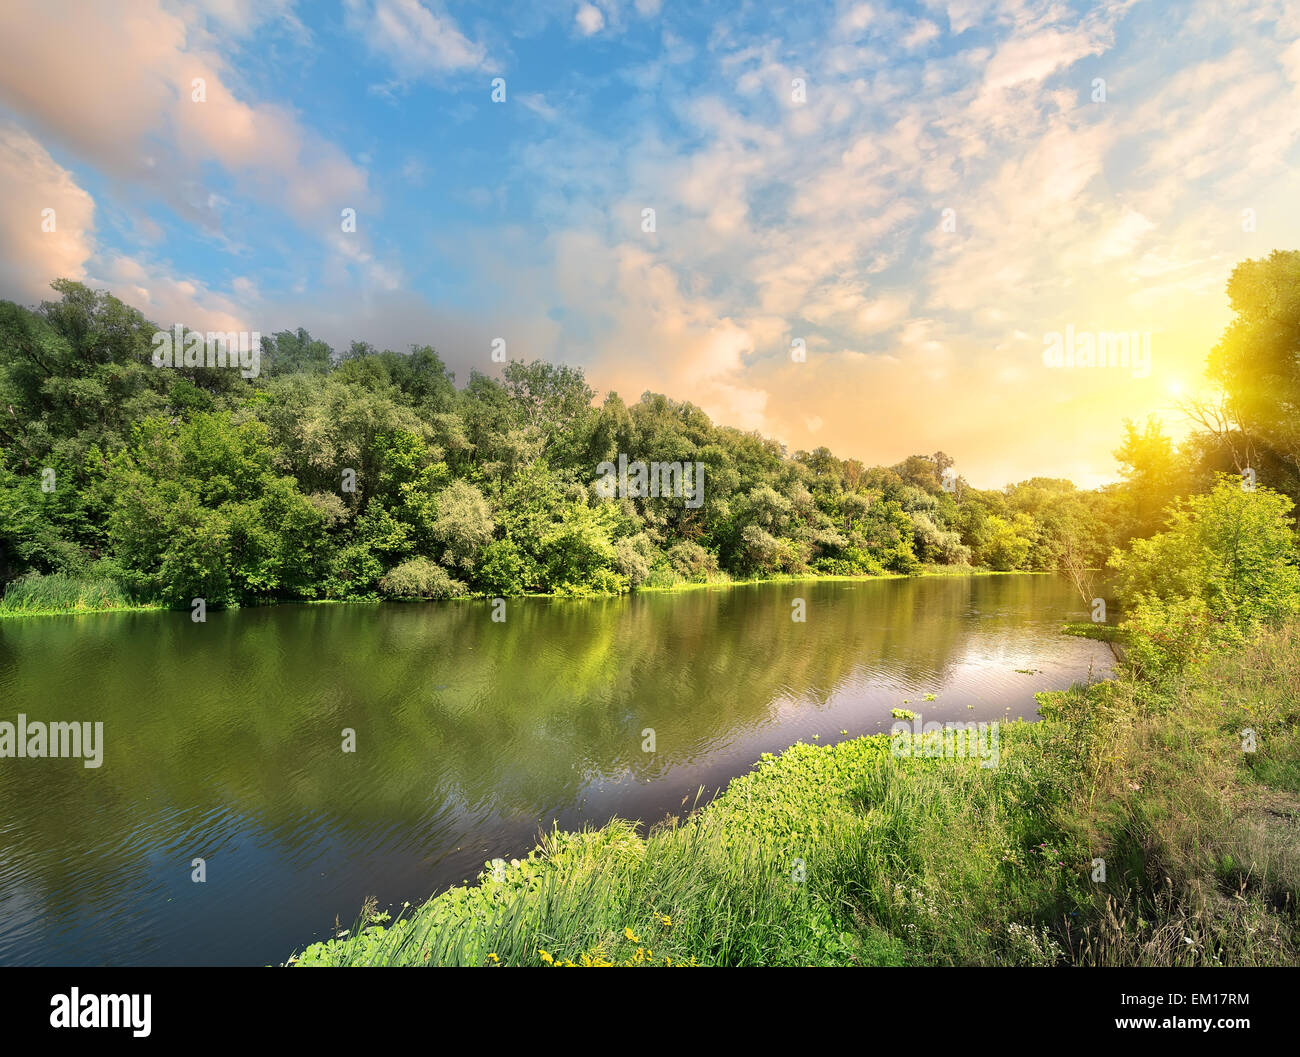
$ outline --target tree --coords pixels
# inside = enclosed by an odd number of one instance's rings
[[[1127,521],[1125,530],[1130,537],[1146,538],[1161,529],[1166,508],[1174,498],[1184,493],[1185,471],[1176,460],[1171,441],[1164,433],[1160,422],[1153,418],[1147,421],[1140,432],[1131,420],[1125,420],[1125,442],[1114,452],[1124,481],[1124,510]]]
[[[1244,489],[1239,479],[1223,476],[1212,492],[1170,506],[1167,530],[1146,540],[1135,540],[1129,553],[1116,551],[1110,563],[1118,573],[1120,597],[1132,611],[1124,626],[1131,632],[1137,661],[1147,667],[1179,664],[1205,656],[1214,643],[1237,640],[1257,626],[1300,611],[1300,580],[1290,498],[1266,488]]]
[[[489,505],[477,488],[465,481],[455,481],[437,496],[438,512],[432,527],[432,536],[444,546],[443,565],[467,572],[472,570],[482,550],[492,539],[495,526],[490,514]]]
[[[1247,260],[1235,266],[1226,289],[1235,317],[1209,355],[1206,374],[1223,389],[1221,429],[1215,431],[1221,442],[1230,447],[1236,460],[1256,470],[1264,483],[1271,483],[1295,498],[1300,497],[1300,251],[1274,251],[1268,258]]]
[[[1030,551],[1036,539],[1036,530],[1032,519],[1022,513],[1015,513],[1009,518],[991,514],[987,519],[987,533],[984,544],[977,556],[980,563],[998,571],[1010,571],[1024,568]]]
[[[271,376],[306,373],[324,374],[329,371],[333,363],[333,351],[325,342],[313,339],[305,329],[300,328],[295,332],[286,330],[263,338],[261,360],[265,373]]]

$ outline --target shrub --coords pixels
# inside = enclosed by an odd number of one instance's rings
[[[614,566],[618,573],[625,578],[629,586],[634,587],[642,585],[650,575],[652,560],[647,552],[653,553],[653,546],[645,535],[622,539],[615,544]]]
[[[1253,629],[1300,611],[1300,571],[1297,567],[1295,540],[1289,517],[1293,504],[1288,498],[1261,486],[1253,491],[1243,490],[1238,479],[1222,475],[1212,492],[1175,503],[1168,511],[1168,530],[1145,540],[1134,540],[1129,554],[1115,553],[1110,563],[1119,573],[1119,592],[1131,614],[1123,626],[1131,638],[1131,660],[1148,673],[1165,666],[1175,670],[1208,656],[1215,646],[1237,643]]]
[[[427,558],[417,557],[404,562],[393,568],[380,579],[380,590],[388,598],[411,598],[444,599],[463,595],[467,592],[464,584],[451,578],[445,569]]]
[[[484,549],[475,577],[478,586],[491,595],[513,596],[522,594],[537,581],[537,564],[511,540],[495,540]]]
[[[700,582],[707,580],[717,569],[717,562],[713,555],[700,545],[690,541],[683,541],[675,544],[667,550],[665,557],[675,573],[687,581]]]

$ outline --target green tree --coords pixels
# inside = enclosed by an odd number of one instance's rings
[[[1168,529],[1147,540],[1135,540],[1129,552],[1116,551],[1110,560],[1118,575],[1120,597],[1132,612],[1125,625],[1133,637],[1136,662],[1152,669],[1202,658],[1216,642],[1237,640],[1259,625],[1300,611],[1300,580],[1290,498],[1264,487],[1248,491],[1239,479],[1224,476],[1210,493],[1173,504],[1168,513]]]

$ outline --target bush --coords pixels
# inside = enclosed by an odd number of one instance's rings
[[[1110,563],[1119,573],[1119,593],[1131,615],[1122,627],[1131,637],[1131,661],[1147,674],[1166,667],[1176,670],[1209,656],[1216,647],[1238,643],[1252,630],[1300,611],[1300,571],[1297,567],[1295,540],[1289,517],[1293,505],[1289,499],[1262,486],[1252,491],[1243,490],[1238,479],[1224,476],[1210,493],[1177,502],[1168,511],[1168,530],[1146,540],[1134,540],[1129,554],[1115,553]]]
[[[602,568],[594,571],[587,581],[576,583],[568,582],[552,586],[552,593],[564,597],[586,598],[595,596],[625,593],[628,589],[628,583],[624,577],[610,569]]]
[[[496,596],[518,596],[536,584],[538,572],[535,561],[521,550],[512,540],[499,540],[491,543],[484,549],[475,579],[478,586],[489,594]]]
[[[649,578],[652,562],[647,552],[653,553],[653,546],[645,535],[622,539],[615,544],[614,566],[616,570],[627,582],[630,587],[639,587]]]
[[[879,563],[867,558],[852,559],[845,557],[836,558],[818,558],[812,564],[813,569],[817,574],[836,576],[881,576],[885,571]]]
[[[349,544],[341,548],[333,558],[325,587],[329,598],[354,600],[374,597],[374,590],[383,573],[383,564],[366,542]]]
[[[917,512],[910,515],[915,525],[914,538],[914,550],[919,560],[923,563],[928,562],[949,565],[970,565],[971,550],[961,542],[960,536],[957,532],[941,529],[927,513]]]
[[[665,556],[672,569],[677,575],[690,582],[702,582],[708,580],[712,574],[717,573],[717,563],[715,557],[698,544],[688,541],[682,541],[669,548]]]
[[[445,599],[464,595],[467,589],[463,583],[452,579],[445,569],[427,558],[419,557],[404,562],[393,568],[380,579],[379,586],[382,594],[390,598],[410,598]]]

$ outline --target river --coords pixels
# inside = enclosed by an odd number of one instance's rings
[[[0,720],[103,722],[102,766],[90,769],[77,759],[0,759],[0,964],[271,964],[354,919],[365,897],[398,906],[474,876],[486,860],[526,853],[541,827],[602,823],[614,815],[654,822],[749,769],[761,753],[889,730],[891,708],[908,707],[927,720],[1036,719],[1033,692],[1108,674],[1112,658],[1105,644],[1059,634],[1060,624],[1089,615],[1065,581],[1052,576],[974,576],[767,584],[590,600],[510,599],[499,622],[485,601],[369,606],[291,605],[208,614],[205,624],[173,612],[0,620]],[[793,621],[794,599],[802,599],[806,620]]]

